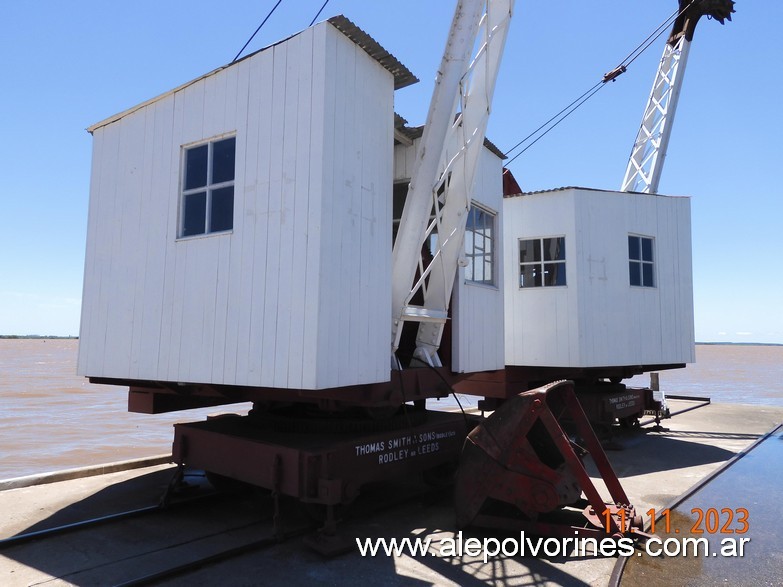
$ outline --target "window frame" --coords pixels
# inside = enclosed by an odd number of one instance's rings
[[[655,237],[651,236],[634,233],[628,233],[628,257],[629,279],[629,287],[651,289],[656,289],[658,285],[656,270]],[[636,239],[638,244],[639,258],[635,259],[631,257],[631,239]],[[644,241],[650,242],[650,259],[645,259],[644,246]],[[634,275],[631,266],[638,266],[638,271],[639,283],[633,283]],[[653,283],[646,283],[645,274],[645,267],[650,267],[649,276]]]
[[[555,235],[538,237],[518,238],[517,255],[517,262],[518,276],[517,283],[518,289],[523,290],[559,287],[568,287],[567,270],[566,241],[566,234]],[[545,240],[562,239],[562,259],[547,259],[544,244]],[[562,265],[563,269],[563,283],[548,284],[545,278],[546,273],[546,266],[553,264]],[[541,277],[541,284],[523,285],[523,267],[538,267]],[[538,260],[534,257],[532,261],[522,261],[522,243],[532,241],[537,243]]]
[[[464,268],[463,275],[466,284],[498,288],[497,269],[497,212],[472,200],[466,223],[464,237],[465,241],[463,246],[467,250],[468,234],[472,236],[472,253],[464,252],[465,259],[472,259],[471,263]],[[481,234],[469,228],[470,215],[475,211],[481,211],[490,222],[489,226],[485,222]],[[486,273],[487,259],[488,257],[491,275],[489,280],[477,280],[473,278],[476,274],[475,269],[475,259],[481,257],[483,272]],[[489,251],[483,250],[477,255],[476,250],[476,234],[480,234],[482,238],[490,243]],[[488,227],[490,231],[490,237],[485,234]],[[468,274],[468,269],[472,269],[472,276]]]
[[[236,192],[236,132],[231,132],[181,146],[180,163],[180,181],[178,215],[177,240],[185,240],[233,233],[234,223],[234,207]],[[214,149],[216,144],[234,138],[234,166],[232,179],[219,182],[212,184],[214,165]],[[203,146],[207,146],[207,158],[206,183],[197,187],[186,189],[188,152]],[[213,215],[213,201],[214,193],[229,187],[232,189],[231,196],[231,227],[212,231]],[[186,198],[203,192],[205,194],[204,215],[204,231],[185,235],[186,211]]]

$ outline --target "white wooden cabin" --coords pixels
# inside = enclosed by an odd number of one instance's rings
[[[575,188],[563,188],[508,197],[503,202],[505,297],[505,332],[506,364],[516,366],[583,368],[615,366],[654,366],[687,364],[694,361],[694,343],[690,217],[689,198]]]
[[[390,377],[390,285],[394,123],[393,90],[418,81],[409,71],[348,20],[338,16],[90,127],[94,142],[78,372],[89,377],[311,389],[384,381]]]
[[[312,390],[390,381],[392,207],[394,182],[409,179],[415,141],[394,121],[394,90],[418,81],[407,69],[347,19],[338,16],[90,127],[94,142],[78,368],[80,375],[112,382],[169,382]],[[470,371],[503,368],[502,283],[500,259],[501,153],[486,149],[477,178],[479,208],[493,217],[481,217],[492,263],[479,274],[481,285],[458,278],[453,310],[455,370]]]

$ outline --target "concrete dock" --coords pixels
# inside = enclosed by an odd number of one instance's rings
[[[278,543],[269,542],[265,547],[154,584],[179,585],[333,585],[365,583],[388,585],[606,585],[618,558],[599,556],[492,556],[485,563],[482,556],[441,555],[437,545],[456,538],[453,507],[448,491],[436,498],[415,499],[362,518],[348,519],[340,528],[347,538],[432,538],[428,555],[361,556],[356,546],[348,553],[329,560],[305,547],[300,537]],[[251,492],[194,508],[182,508],[3,548],[0,552],[0,575],[3,585],[117,585],[187,559],[205,559],[216,545],[227,547],[253,539],[273,537],[271,499]],[[664,430],[627,431],[617,436],[607,454],[637,512],[659,511],[783,422],[783,408],[744,405],[710,404],[663,421]],[[156,504],[174,472],[170,464],[154,465],[87,476],[68,474],[65,479],[47,477],[0,483],[0,538]],[[301,513],[288,504],[281,513],[285,526],[302,527]],[[741,486],[716,507],[745,508]],[[513,535],[470,530],[463,537],[503,539]],[[203,478],[187,478],[194,494],[206,490]],[[742,562],[754,565],[753,549],[749,547]],[[687,404],[672,402],[673,412]],[[753,538],[753,518],[746,536]]]

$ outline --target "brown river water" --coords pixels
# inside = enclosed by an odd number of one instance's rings
[[[76,374],[77,339],[0,339],[0,480],[9,478],[113,461],[170,453],[174,422],[203,420],[207,414],[223,412],[246,412],[250,404],[245,404],[156,415],[127,413],[127,388],[91,384]],[[697,363],[682,370],[661,372],[661,388],[669,393],[710,397],[713,402],[761,404],[783,406],[783,346],[697,345]],[[631,385],[647,385],[649,377],[645,375],[629,380]],[[436,405],[442,409],[457,405],[445,400]]]
[[[155,455],[170,454],[174,422],[202,420],[210,413],[247,411],[249,404],[244,404],[155,415],[127,413],[127,387],[90,384],[87,379],[76,375],[78,341],[74,339],[0,339],[0,479]]]

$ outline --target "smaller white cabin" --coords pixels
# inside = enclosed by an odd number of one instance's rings
[[[660,366],[682,364],[695,361],[690,218],[690,198],[597,190],[570,187],[509,197],[503,203],[506,365],[521,366],[583,368],[615,366]]]

